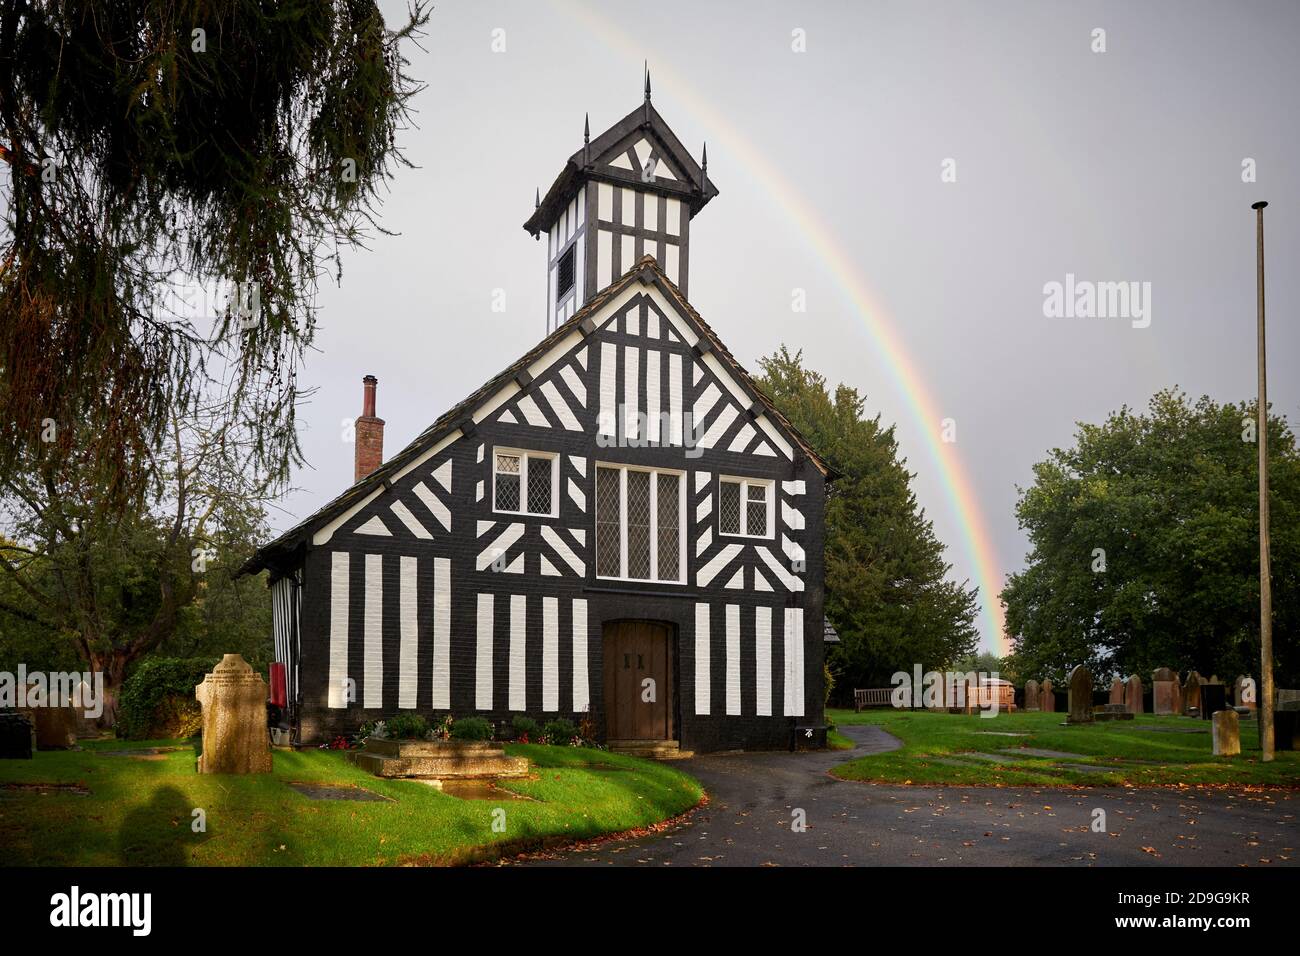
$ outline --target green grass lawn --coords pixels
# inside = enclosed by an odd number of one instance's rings
[[[1300,788],[1300,754],[1281,751],[1269,765],[1259,762],[1256,721],[1241,721],[1242,755],[1231,759],[1211,756],[1210,722],[1192,718],[1137,715],[1133,721],[1113,721],[1063,727],[1064,713],[1000,713],[994,718],[880,709],[855,714],[852,710],[829,710],[828,717],[839,725],[876,724],[904,742],[901,750],[859,758],[839,765],[831,772],[844,779],[892,783],[994,785],[1108,785],[1249,784]],[[1021,746],[1088,756],[1087,764],[1114,768],[1110,773],[1069,770],[1068,761],[1034,758],[1007,765],[991,763],[953,766],[935,761],[968,752],[993,752]],[[1138,728],[1153,726],[1205,731],[1201,733],[1162,732]]]
[[[453,864],[494,858],[503,854],[647,826],[683,812],[699,802],[703,790],[693,778],[664,764],[583,748],[507,745],[506,752],[532,761],[531,778],[503,781],[500,786],[530,799],[462,800],[415,781],[379,779],[354,768],[339,751],[275,751],[272,774],[239,776],[197,775],[192,748],[147,759],[101,754],[103,750],[182,745],[182,741],[127,742],[106,740],[84,743],[82,752],[39,752],[33,760],[0,760],[0,860],[9,865],[348,865]],[[289,781],[359,787],[393,798],[393,802],[315,801],[287,787]],[[90,794],[16,787],[12,784],[76,784]],[[192,833],[193,811],[200,807],[206,815],[206,833]],[[493,811],[504,810],[504,832],[493,831]]]
[[[832,750],[841,750],[852,749],[855,745],[851,739],[836,730],[833,728],[828,730],[827,737],[827,749]]]

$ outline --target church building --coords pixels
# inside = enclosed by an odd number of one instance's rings
[[[643,103],[572,155],[523,226],[546,247],[547,335],[521,356],[502,354],[511,364],[385,462],[374,377],[365,377],[363,414],[356,422],[356,483],[321,510],[259,550],[244,569],[271,573],[277,660],[284,665],[294,739],[305,746],[355,732],[364,721],[410,712],[428,717],[481,715],[503,728],[513,716],[588,722],[598,740],[615,748],[706,751],[823,745],[823,515],[829,468],[759,388],[687,298],[691,225],[718,190],[653,107],[648,79]],[[739,333],[743,316],[719,316],[719,327]]]

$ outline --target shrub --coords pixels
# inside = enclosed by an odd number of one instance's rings
[[[525,716],[514,716],[511,722],[513,738],[535,742],[541,738],[541,728],[537,721]]]
[[[398,714],[384,721],[384,733],[387,738],[400,740],[419,739],[425,739],[429,729],[426,720],[421,716],[414,714]]]
[[[119,696],[119,708],[115,729],[118,736],[125,739],[149,739],[194,736],[201,726],[201,709],[195,697],[195,689],[218,661],[208,658],[171,658],[157,657],[142,660],[123,684]]]
[[[493,728],[491,723],[484,717],[471,716],[456,720],[451,726],[451,737],[456,740],[477,741],[487,741],[493,738]]]
[[[570,720],[561,718],[547,722],[542,729],[544,742],[559,746],[570,745],[579,735],[578,728]]]

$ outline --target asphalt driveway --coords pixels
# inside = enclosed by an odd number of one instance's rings
[[[754,753],[695,757],[675,764],[704,783],[711,802],[680,825],[652,836],[603,843],[526,860],[527,865],[656,866],[797,866],[962,865],[1023,866],[1294,866],[1299,859],[1295,792],[1204,789],[899,787],[837,780],[827,772],[836,763],[900,746],[895,738],[875,726],[845,726],[840,731],[857,743],[855,750],[811,753]],[[1105,811],[1105,833],[1092,829],[1097,808]]]

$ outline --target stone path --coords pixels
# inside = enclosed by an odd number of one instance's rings
[[[313,800],[362,802],[394,802],[392,798],[358,787],[346,787],[297,782],[288,782],[287,787]]]
[[[1004,748],[1001,752],[1006,754],[1064,760],[1084,761],[1090,759],[1087,755],[1047,749],[1025,747],[1023,748]]]
[[[1296,813],[1300,800],[1294,792],[1110,788],[1062,789],[1039,787],[909,787],[840,781],[826,772],[839,762],[899,747],[899,742],[875,726],[841,727],[858,745],[854,750],[797,754],[763,753],[697,757],[675,764],[704,783],[711,803],[666,832],[522,860],[529,865],[644,866],[747,866],[1008,865],[1119,866],[1235,865],[1294,866],[1300,858]],[[1091,830],[1097,808],[1105,811],[1106,833]],[[806,831],[793,833],[791,824],[801,815],[806,819]]]

